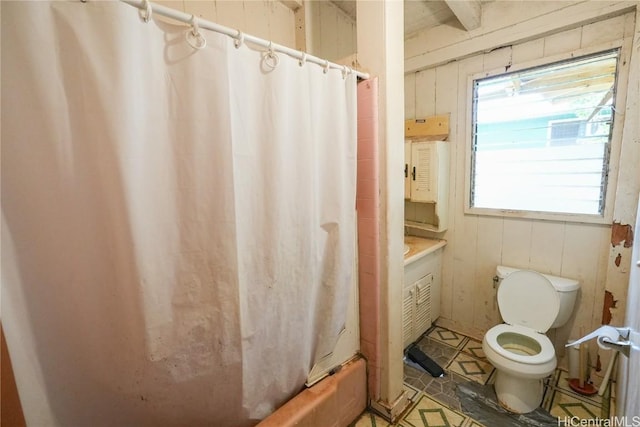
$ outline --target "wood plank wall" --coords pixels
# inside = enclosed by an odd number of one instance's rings
[[[439,324],[481,339],[485,332],[500,321],[492,278],[497,264],[529,269],[580,280],[582,289],[574,312],[567,325],[549,333],[559,355],[563,355],[566,341],[601,325],[603,303],[610,254],[611,225],[601,225],[513,218],[492,217],[464,214],[465,190],[470,95],[469,76],[475,74],[590,47],[621,39],[632,39],[635,27],[635,13],[623,15],[511,46],[468,57],[415,73],[407,74],[405,78],[405,113],[407,119],[451,112],[451,181],[449,231],[436,236],[448,240],[443,262],[442,311]],[[411,234],[434,236],[428,232],[411,230]],[[619,82],[618,91],[626,92],[626,82]],[[623,308],[626,302],[616,296]]]
[[[249,34],[295,49],[295,24],[294,11],[278,0],[238,0],[234,1],[222,0],[154,0],[154,2],[231,28],[238,29]]]
[[[231,28],[237,29],[291,48],[297,49],[295,31],[296,25],[295,12],[278,0],[158,0],[156,3],[200,17]],[[308,9],[305,22],[306,43],[305,51],[316,56],[337,62],[356,54],[356,25],[354,20],[330,1],[311,1],[304,4]]]
[[[356,22],[344,12],[332,3],[328,1],[308,1],[305,6],[310,8],[311,15],[311,19],[307,20],[307,52],[311,53],[316,56],[327,59],[334,62],[338,62],[356,53]]]

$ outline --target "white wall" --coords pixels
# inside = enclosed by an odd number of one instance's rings
[[[372,132],[362,132],[359,136],[363,147],[373,147],[377,144],[378,156],[365,154],[365,158],[377,159],[378,167],[372,167],[379,172],[379,205],[374,207],[379,210],[378,232],[379,258],[378,274],[374,270],[368,294],[362,296],[362,313],[370,306],[378,306],[379,320],[375,315],[362,315],[362,323],[367,322],[371,328],[362,328],[374,332],[370,353],[375,352],[374,360],[369,359],[370,371],[370,389],[375,391],[369,397],[371,407],[394,423],[409,404],[408,395],[403,387],[402,298],[403,264],[402,260],[403,200],[403,177],[397,172],[403,167],[403,74],[403,27],[404,3],[400,1],[357,1],[357,13],[359,24],[357,29],[358,59],[374,78],[371,84],[377,85],[377,103],[374,98],[372,107],[374,126],[364,126]],[[363,111],[359,119],[371,125],[371,118]],[[359,182],[359,186],[367,187],[367,182]]]
[[[356,51],[356,23],[352,18],[332,3],[325,0],[304,1],[304,8],[299,15],[279,0],[159,0],[153,2],[188,13],[231,28],[238,29],[249,34],[292,48],[306,52],[321,58],[355,67],[354,58]],[[296,40],[296,25],[303,27],[304,41]]]
[[[153,2],[203,18],[221,25],[240,30],[247,33],[288,47],[295,48],[295,25],[294,12],[278,0],[171,0],[167,1],[159,0]]]
[[[573,2],[496,2],[484,4],[483,18],[488,24],[469,33],[443,25],[405,41],[405,66],[426,69],[405,74],[405,114],[407,119],[451,112],[450,226],[447,233],[436,235],[411,229],[411,234],[445,238],[449,242],[444,251],[441,325],[481,338],[486,330],[500,321],[492,280],[497,264],[532,269],[547,273],[579,279],[582,283],[582,291],[573,315],[566,326],[549,333],[559,354],[564,354],[563,344],[570,338],[600,326],[605,289],[611,291],[618,302],[611,324],[621,324],[624,320],[630,251],[626,248],[611,246],[611,225],[600,225],[472,215],[464,214],[466,161],[469,113],[469,75],[599,45],[625,37],[629,42],[638,35],[635,9],[622,16],[626,9],[618,7],[614,13],[620,15],[605,21],[610,15],[593,18],[597,14],[611,12],[606,6],[612,2],[602,2],[605,12],[581,9],[584,16],[591,14],[587,22],[571,21],[567,6],[578,4]],[[640,147],[637,143],[638,92],[638,73],[631,71],[628,82],[619,82],[618,101],[628,97],[625,115],[620,114],[616,120],[623,120],[627,129],[622,142],[622,158],[614,212],[614,220],[633,225],[640,182],[637,166],[640,156]],[[639,39],[632,48],[626,51],[625,67],[638,66],[637,52]],[[624,255],[620,268],[612,263],[618,252]],[[511,37],[513,44],[485,53],[501,42],[507,43]],[[549,23],[556,23],[554,32]],[[499,7],[504,9],[502,14],[495,8]]]
[[[306,23],[307,27],[307,52],[319,57],[327,59],[334,62],[338,62],[356,53],[356,25],[354,20],[332,3],[325,1],[319,1],[307,1],[305,7],[309,8],[309,12]]]

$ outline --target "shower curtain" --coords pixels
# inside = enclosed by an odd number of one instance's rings
[[[27,422],[35,426],[251,426],[301,390],[313,362],[330,352],[344,324],[354,260],[356,115],[356,77],[277,54],[278,64],[254,47],[213,32],[200,30],[208,45],[196,50],[184,38],[190,28],[153,19],[145,23],[135,8],[119,2],[4,2],[2,8],[2,320]]]

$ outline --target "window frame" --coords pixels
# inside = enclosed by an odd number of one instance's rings
[[[466,141],[464,214],[557,221],[601,224],[610,224],[613,220],[613,214],[618,177],[628,78],[628,72],[629,54],[632,41],[629,37],[610,42],[561,54],[546,56],[533,60],[476,73],[469,74],[467,80],[466,115],[465,119],[468,126],[465,137]],[[608,51],[613,49],[619,49],[614,103],[613,108],[615,112],[611,135],[608,159],[608,175],[605,189],[604,210],[602,214],[581,214],[553,212],[513,210],[507,209],[471,207],[472,198],[473,148],[473,108],[474,80],[497,76],[542,66]]]

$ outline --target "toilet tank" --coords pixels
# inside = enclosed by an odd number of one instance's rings
[[[580,286],[580,284],[577,280],[539,273],[550,281],[558,293],[560,300],[560,306],[558,314],[551,328],[556,328],[562,326],[567,322],[572,313]],[[523,269],[498,265],[496,269],[496,273],[498,281],[498,285],[506,277],[512,273]]]

